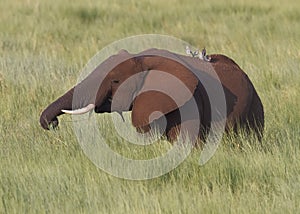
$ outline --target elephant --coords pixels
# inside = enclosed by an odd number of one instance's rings
[[[106,59],[100,64],[84,79],[47,107],[40,116],[40,125],[47,130],[51,127],[58,127],[58,116],[64,114],[82,114],[92,111],[99,113],[105,113],[118,112],[121,116],[123,111],[131,111],[131,122],[138,132],[143,133],[149,132],[154,127],[162,128],[164,134],[170,142],[175,141],[181,131],[186,134],[194,141],[204,142],[215,120],[225,121],[225,131],[233,130],[237,132],[240,128],[253,132],[261,142],[264,126],[264,111],[262,102],[250,79],[234,60],[222,54],[212,54],[204,60],[200,58],[183,55],[166,50],[151,48],[135,54],[122,50]],[[215,89],[219,84],[221,89],[221,96],[212,105],[211,101],[214,97]],[[225,111],[220,113],[218,109],[222,102],[218,103],[222,98]],[[213,112],[219,112],[219,119],[213,116]],[[176,84],[172,79],[178,80]],[[185,111],[185,116],[180,115]],[[183,87],[179,87],[180,83]]]

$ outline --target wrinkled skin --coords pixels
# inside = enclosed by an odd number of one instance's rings
[[[264,125],[264,113],[261,101],[253,85],[248,77],[234,61],[223,55],[210,55],[211,61],[207,62],[195,57],[185,56],[158,49],[150,49],[137,54],[131,54],[123,50],[117,54],[110,57],[102,63],[85,79],[48,106],[41,114],[40,123],[43,128],[48,130],[50,126],[57,127],[58,123],[57,117],[63,114],[62,110],[73,110],[85,107],[89,104],[95,104],[95,113],[132,111],[132,124],[140,132],[148,132],[154,124],[158,129],[164,117],[150,115],[155,111],[161,112],[167,121],[164,132],[170,141],[176,140],[178,132],[183,125],[187,134],[195,128],[197,133],[189,137],[194,140],[205,140],[205,137],[211,126],[212,119],[211,114],[213,108],[210,104],[206,89],[202,83],[208,83],[213,88],[218,82],[210,70],[214,70],[221,82],[225,97],[226,105],[226,112],[223,116],[226,120],[226,130],[232,129],[236,131],[238,127],[254,131],[259,139],[261,139]],[[157,71],[162,71],[179,79],[186,86],[187,91],[179,90],[177,85],[160,76]],[[158,91],[148,89],[164,86],[174,92],[176,97],[176,102],[165,94]],[[193,97],[197,105],[197,111],[189,111]],[[183,118],[180,117],[180,110],[190,113]],[[123,88],[121,84],[130,79],[130,83]]]

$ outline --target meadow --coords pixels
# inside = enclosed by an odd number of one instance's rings
[[[251,1],[238,0],[222,1],[217,0],[165,1],[153,0],[149,2],[140,0],[122,1],[110,0],[66,1],[26,0],[22,1],[14,0],[8,1],[0,0],[0,7],[0,199],[0,213],[263,213],[298,213],[300,209],[300,43],[300,4],[297,0]],[[82,150],[73,131],[71,117],[62,116],[59,130],[45,131],[39,126],[39,116],[43,109],[75,84],[81,71],[90,58],[106,45],[125,37],[148,33],[170,35],[188,42],[195,47],[206,47],[208,53],[222,53],[234,59],[251,79],[261,98],[265,109],[265,133],[261,144],[251,137],[242,134],[237,138],[225,136],[213,158],[203,166],[199,166],[198,162],[201,150],[194,150],[183,163],[170,172],[157,178],[141,181],[126,180],[112,176],[97,168],[87,157]],[[115,141],[112,146],[116,150],[129,156],[133,153],[147,157],[168,149],[170,145],[164,141],[150,155],[146,149],[133,149],[127,142]],[[97,115],[100,121],[108,125],[106,131],[113,140],[116,134],[106,116]]]

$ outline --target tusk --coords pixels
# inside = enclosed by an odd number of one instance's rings
[[[77,115],[86,113],[94,109],[95,107],[95,105],[94,104],[90,104],[85,107],[79,109],[73,110],[60,110],[63,112],[67,114],[70,114]]]

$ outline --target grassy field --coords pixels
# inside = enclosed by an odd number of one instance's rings
[[[223,1],[216,0],[166,1],[153,0],[149,2],[139,0],[125,1],[84,1],[0,0],[0,179],[0,213],[261,213],[298,213],[300,209],[300,43],[300,5],[298,0],[252,1],[237,0]],[[237,139],[229,137],[225,138],[213,158],[204,166],[198,166],[200,151],[195,150],[179,167],[165,175],[154,179],[142,181],[132,181],[114,177],[97,168],[84,154],[72,129],[71,117],[62,116],[59,131],[46,132],[40,127],[38,122],[41,111],[51,102],[75,84],[80,72],[88,60],[101,49],[112,42],[125,37],[145,33],[154,33],[171,35],[184,40],[196,47],[206,47],[209,53],[222,53],[234,59],[245,71],[253,82],[261,98],[265,108],[266,123],[265,134],[262,145],[250,138],[241,137]],[[115,149],[129,155],[134,151],[124,142],[115,142]],[[116,135],[113,129],[107,129],[110,136]],[[137,152],[147,156],[147,150],[142,149]],[[171,146],[163,141],[162,149]],[[107,119],[97,115],[102,120],[107,123]]]

